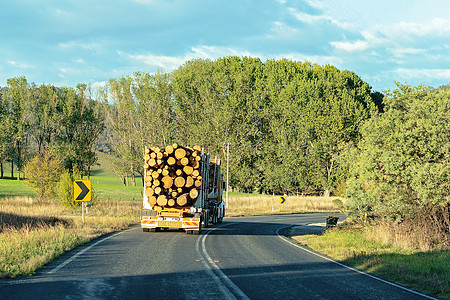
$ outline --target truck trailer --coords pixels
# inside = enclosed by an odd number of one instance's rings
[[[141,226],[144,232],[153,232],[165,229],[176,229],[183,230],[190,234],[200,234],[201,230],[212,224],[221,223],[225,215],[225,207],[222,197],[224,189],[223,176],[220,171],[220,161],[217,157],[213,159],[198,146],[191,148],[173,144],[162,149],[158,147],[146,148],[144,158],[144,179],[143,210],[141,218]]]

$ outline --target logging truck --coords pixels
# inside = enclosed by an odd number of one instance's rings
[[[154,232],[163,229],[175,229],[184,230],[189,234],[200,234],[201,230],[212,224],[221,223],[225,215],[225,208],[222,197],[223,191],[223,176],[220,172],[220,159],[216,158],[212,159],[209,154],[205,153],[200,146],[189,147],[182,147],[177,144],[173,144],[162,149],[158,147],[146,147],[144,157],[144,179],[143,210],[141,218],[141,226],[144,232]]]

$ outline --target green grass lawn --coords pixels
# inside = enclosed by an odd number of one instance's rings
[[[25,181],[21,180],[19,181],[15,179],[0,179],[0,198],[9,197],[36,197],[36,194],[33,188],[28,186]]]

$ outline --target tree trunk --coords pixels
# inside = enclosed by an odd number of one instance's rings
[[[3,162],[0,162],[0,179],[3,179],[4,171],[3,166]]]
[[[11,179],[15,178],[14,177],[14,156],[13,154],[11,161]]]
[[[21,152],[21,148],[19,147],[17,147],[17,170],[18,168],[17,176],[17,180],[20,180],[20,174],[21,166],[20,168],[21,162],[20,163]]]

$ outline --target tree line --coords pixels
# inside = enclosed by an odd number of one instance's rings
[[[135,178],[143,174],[142,157],[145,145],[164,146],[175,142],[184,145],[199,144],[225,163],[226,145],[230,145],[230,182],[233,189],[244,192],[284,194],[332,193],[349,198],[349,210],[356,215],[367,215],[397,222],[420,219],[438,229],[441,234],[450,232],[449,207],[450,92],[448,86],[437,89],[423,86],[414,87],[399,84],[397,89],[384,95],[375,91],[355,73],[327,65],[323,66],[284,59],[262,61],[257,58],[231,56],[213,60],[199,59],[188,61],[173,72],[142,73],[111,79],[100,89],[93,91],[86,85],[78,85],[76,89],[30,84],[23,77],[9,79],[0,100],[0,162],[11,161],[20,169],[29,153],[29,145],[32,140],[38,154],[53,146],[61,154],[66,168],[87,172],[96,163],[95,142],[102,131],[112,155],[114,170],[126,185],[142,184]]]
[[[264,63],[257,58],[224,57],[213,61],[201,59],[189,61],[171,73],[159,73],[152,75],[141,73],[110,80],[101,93],[104,97],[103,102],[108,103],[106,115],[114,140],[111,146],[118,159],[115,164],[121,168],[121,175],[125,178],[141,173],[142,147],[147,144],[164,145],[174,142],[190,145],[199,144],[225,162],[226,144],[230,144],[230,156],[231,184],[234,189],[245,192],[276,193],[302,193],[331,192],[344,177],[345,170],[339,160],[340,153],[350,145],[355,145],[360,136],[359,129],[364,121],[380,111],[382,95],[372,91],[369,85],[352,72],[339,70],[331,66],[322,66],[285,60],[269,60]]]
[[[7,86],[1,90],[0,97],[0,178],[3,178],[6,171],[4,167],[6,161],[11,165],[11,177],[20,180],[25,163],[34,156],[41,156],[50,151],[61,160],[63,167],[71,172],[87,170],[89,175],[89,170],[96,162],[97,157],[95,152],[96,140],[104,127],[104,114],[101,106],[98,101],[94,101],[91,96],[91,92],[86,84],[79,84],[76,88],[58,87],[48,84],[36,85],[27,81],[25,77],[7,78]],[[17,174],[13,173],[16,166]]]

